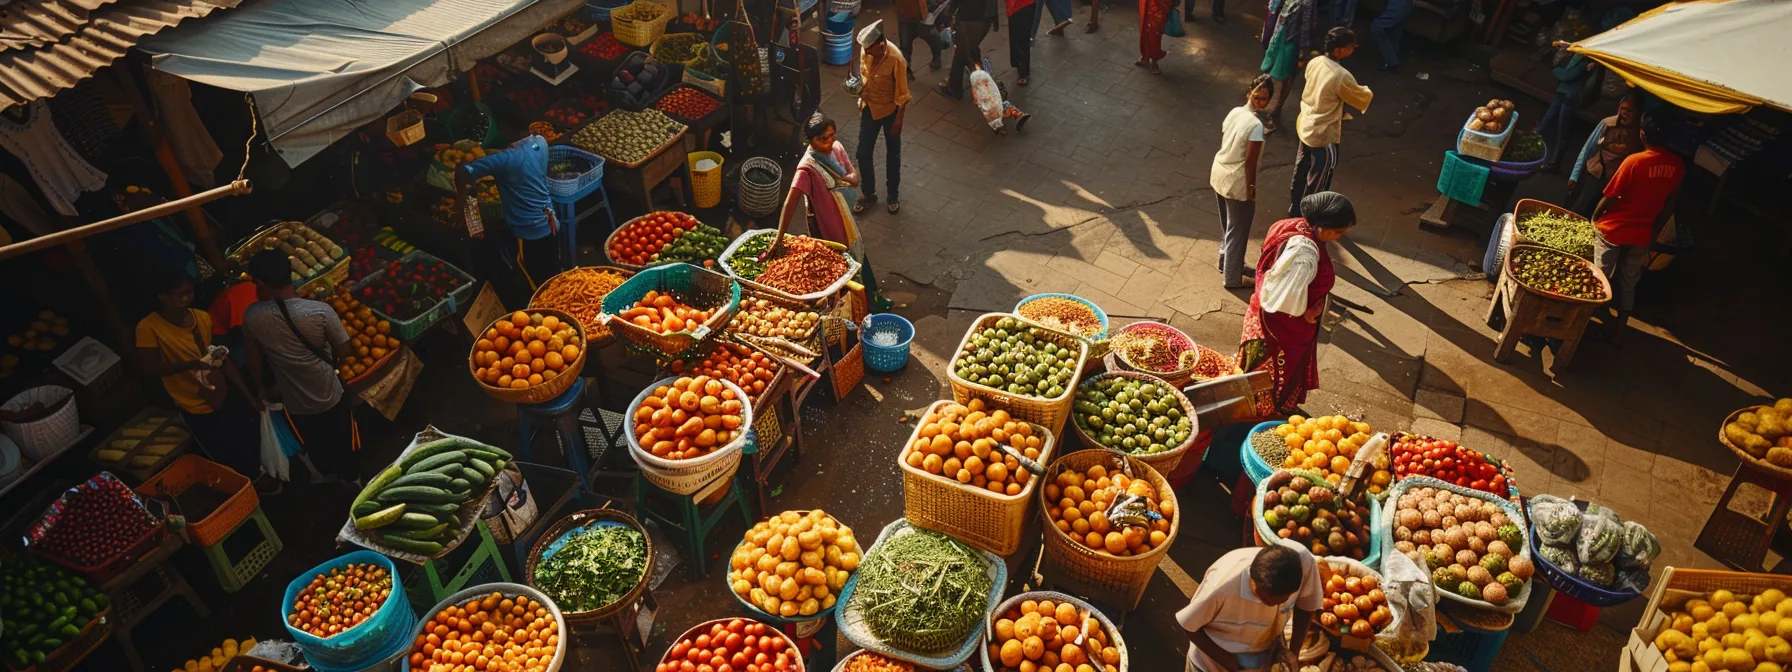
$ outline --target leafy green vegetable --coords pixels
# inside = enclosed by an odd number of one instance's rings
[[[1543,157],[1545,152],[1545,143],[1541,136],[1535,133],[1521,129],[1514,132],[1503,152],[1501,160],[1505,162],[1525,163],[1533,161]]]
[[[648,566],[645,536],[634,527],[606,525],[588,528],[567,540],[560,549],[537,565],[533,575],[537,586],[556,601],[566,612],[592,611],[614,604],[639,584]]]
[[[887,539],[860,565],[848,615],[861,619],[874,635],[898,648],[919,653],[933,653],[948,650],[962,643],[973,630],[981,626],[993,580],[988,574],[987,561],[983,554],[948,536],[925,530],[916,529]]]
[[[730,258],[729,263],[737,276],[747,279],[754,279],[764,272],[764,264],[757,259],[770,245],[776,235],[758,235],[741,243]]]

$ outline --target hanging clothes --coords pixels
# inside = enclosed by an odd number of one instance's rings
[[[45,212],[30,190],[6,174],[0,174],[0,215],[4,215],[7,219],[23,228],[24,238],[28,238],[46,235],[54,232],[60,228],[49,214]]]
[[[107,103],[96,78],[89,78],[47,100],[52,118],[66,141],[75,148],[78,154],[91,163],[101,161],[111,149],[114,140],[121,133],[120,124]]]
[[[98,190],[106,184],[107,175],[86,162],[59,133],[44,100],[39,99],[25,106],[23,120],[8,111],[0,113],[0,148],[14,155],[26,165],[37,185],[55,210],[65,216],[77,216],[74,201],[84,192]]]
[[[192,104],[190,87],[186,79],[159,71],[151,70],[150,85],[165,136],[188,183],[198,190],[216,186],[215,170],[222,159],[222,153]]]

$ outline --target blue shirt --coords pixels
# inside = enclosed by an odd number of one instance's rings
[[[518,141],[510,148],[465,164],[464,169],[471,179],[494,176],[507,224],[514,235],[520,239],[535,240],[551,235],[545,209],[552,207],[547,185],[547,170],[549,162],[549,148],[545,139],[538,135],[532,135]]]

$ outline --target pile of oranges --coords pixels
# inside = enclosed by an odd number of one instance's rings
[[[579,358],[584,342],[575,325],[552,314],[519,311],[499,320],[485,332],[475,344],[472,359],[475,376],[484,384],[500,388],[521,390],[553,380]]]
[[[972,399],[969,405],[947,402],[926,415],[901,459],[910,467],[1001,495],[1012,496],[1019,495],[1032,477],[1009,452],[1021,454],[1031,460],[1039,460],[1044,447],[1042,437],[1036,435],[1031,424],[1012,418],[1004,409],[987,410],[981,399]],[[1009,446],[1009,451],[1002,450],[999,446]]]
[[[389,322],[373,314],[371,309],[352,296],[346,287],[339,287],[334,295],[329,297],[326,302],[336,313],[351,337],[350,342],[354,352],[342,361],[337,370],[340,379],[346,381],[360,376],[400,346],[399,340],[390,334],[391,326]]]
[[[1353,421],[1341,415],[1308,418],[1294,414],[1283,424],[1274,429],[1275,434],[1282,437],[1290,452],[1281,467],[1289,469],[1304,468],[1318,470],[1325,474],[1325,478],[1334,485],[1338,484],[1347,471],[1358,451],[1371,437],[1371,429],[1367,423]]]
[[[721,342],[703,359],[693,364],[678,359],[669,366],[672,373],[683,375],[702,375],[720,378],[735,383],[752,399],[757,399],[767,390],[767,386],[774,380],[781,365],[763,352],[739,343]]]
[[[495,670],[506,672],[537,672],[549,669],[561,643],[559,625],[547,606],[526,596],[508,597],[494,591],[486,596],[445,608],[433,615],[414,642],[409,655],[410,670],[424,672],[465,672]]]
[[[711,311],[692,307],[686,304],[673,294],[651,290],[632,307],[619,313],[618,317],[638,326],[664,334],[668,334],[697,329],[711,317]]]
[[[706,376],[680,377],[670,385],[661,385],[650,392],[634,412],[634,435],[639,444],[657,457],[674,460],[700,457],[730,444],[743,429],[745,406],[735,391],[717,379]]]
[[[1175,513],[1174,501],[1159,501],[1157,490],[1146,479],[1129,477],[1124,473],[1096,464],[1083,471],[1067,467],[1045,486],[1044,493],[1050,523],[1072,539],[1096,551],[1122,557],[1140,554],[1167,543]],[[1130,497],[1143,497],[1148,510],[1157,516],[1144,516],[1143,523],[1138,525],[1119,524],[1108,517],[1116,500]]]

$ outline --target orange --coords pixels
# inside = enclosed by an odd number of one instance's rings
[[[529,385],[540,385],[544,380],[541,374],[537,373],[533,373],[528,377],[527,381]]]
[[[528,313],[523,311],[517,311],[510,316],[510,321],[518,325],[526,325],[533,324],[533,321]]]
[[[569,362],[577,359],[579,355],[579,347],[575,345],[567,345],[563,347],[561,354],[563,358]]]
[[[528,343],[527,348],[530,354],[536,357],[543,356],[546,352],[546,346],[541,340],[534,340]]]
[[[565,359],[563,354],[558,351],[546,353],[544,357],[548,368],[554,371],[558,371],[564,368],[565,364]]]
[[[513,379],[511,383],[511,389],[525,389],[531,385],[527,379]]]

